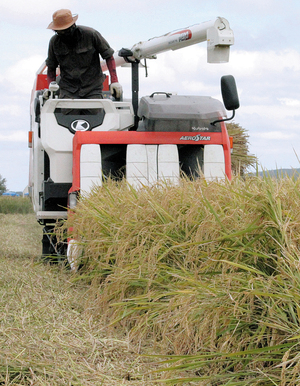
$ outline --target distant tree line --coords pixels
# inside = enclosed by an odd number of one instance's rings
[[[0,176],[0,196],[4,193],[5,193],[7,189],[6,186],[6,179],[4,178],[2,178],[1,174]]]

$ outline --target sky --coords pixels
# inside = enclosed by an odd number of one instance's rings
[[[227,19],[234,34],[235,44],[231,46],[229,63],[209,65],[206,60],[206,42],[175,51],[159,54],[156,60],[148,61],[148,78],[144,69],[140,69],[140,96],[147,95],[155,91],[177,92],[182,95],[206,95],[222,100],[220,88],[220,77],[230,74],[235,77],[240,100],[240,106],[233,121],[247,130],[249,137],[249,151],[258,158],[259,167],[264,169],[287,168],[300,168],[300,41],[299,36],[300,0],[215,0],[211,1],[195,0],[184,1],[174,0],[84,0],[53,0],[49,1],[31,0],[0,0],[0,9],[0,174],[6,181],[7,190],[21,191],[28,185],[29,163],[28,134],[30,127],[30,116],[29,112],[31,92],[36,72],[47,57],[48,44],[53,32],[47,28],[55,11],[66,7],[79,16],[77,24],[95,28],[106,38],[113,49],[130,48],[137,42],[210,20],[214,20],[219,16]],[[117,68],[119,80],[123,87],[124,98],[131,98],[131,73],[129,68]]]

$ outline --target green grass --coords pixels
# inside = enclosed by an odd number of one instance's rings
[[[0,196],[0,213],[7,214],[14,214],[12,213],[19,214],[26,214],[33,213],[32,203],[28,197],[18,197]]]
[[[170,384],[221,385],[279,385],[298,385],[300,381],[300,294],[299,251],[300,229],[300,180],[291,178],[275,179],[267,177],[235,178],[232,182],[208,183],[202,180],[192,182],[183,180],[178,188],[165,185],[135,191],[123,183],[117,185],[110,181],[102,189],[95,189],[90,197],[83,199],[66,225],[74,228],[73,234],[83,247],[82,268],[77,277],[90,285],[88,306],[86,312],[112,328],[128,333],[132,344],[140,345],[142,353],[149,354],[149,348],[166,361],[161,367],[163,381]]]

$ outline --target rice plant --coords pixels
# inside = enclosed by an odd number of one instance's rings
[[[249,153],[249,136],[248,131],[238,124],[234,122],[231,122],[226,125],[229,136],[233,137],[233,146],[231,158],[231,165],[233,174],[238,175],[244,176],[247,170],[251,167],[255,167],[258,162],[257,157]]]
[[[271,179],[267,174],[264,178],[252,177],[219,183],[214,182],[182,180],[179,186],[160,185],[135,191],[124,182],[116,183],[110,181],[102,188],[95,188],[90,196],[82,199],[66,226],[73,227],[73,235],[83,247],[82,268],[76,279],[87,280],[90,285],[86,311],[103,322],[112,330],[118,328],[129,334],[131,343],[140,345],[142,353],[154,352],[165,362],[161,364],[161,379],[170,384],[225,385],[298,385],[300,364],[299,346],[300,330],[300,273],[299,245],[300,235],[300,194],[298,178]]]

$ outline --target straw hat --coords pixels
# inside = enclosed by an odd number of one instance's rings
[[[62,9],[57,11],[53,14],[53,20],[46,29],[59,30],[63,30],[68,28],[74,24],[78,18],[78,14],[73,16],[70,10],[66,9]]]

